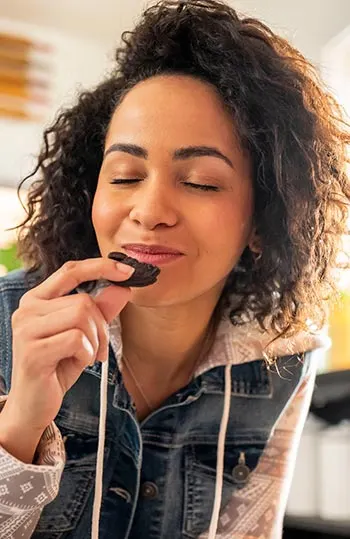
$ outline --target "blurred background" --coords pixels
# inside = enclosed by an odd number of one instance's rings
[[[0,275],[21,266],[16,255],[16,232],[5,230],[18,224],[24,216],[24,210],[17,196],[16,189],[21,179],[32,170],[41,142],[43,129],[53,120],[59,108],[71,104],[80,90],[91,87],[100,81],[112,65],[114,49],[119,42],[121,32],[132,27],[146,3],[140,0],[61,0],[57,2],[42,0],[0,0]],[[350,537],[350,284],[350,276],[345,274],[340,282],[341,298],[332,311],[329,322],[329,332],[334,345],[321,357],[315,393],[308,421],[304,431],[286,517],[285,537]],[[308,58],[315,64],[328,87],[350,115],[350,0],[230,0],[230,4],[241,13],[260,18],[275,30],[286,37]],[[345,248],[350,254],[350,245],[345,243]],[[25,204],[25,188],[21,196]]]

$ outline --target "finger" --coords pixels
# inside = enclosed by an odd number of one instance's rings
[[[61,297],[48,300],[38,300],[35,307],[37,315],[41,317],[54,312],[56,317],[61,317],[67,308],[73,312],[83,309],[83,315],[86,315],[91,310],[97,324],[99,343],[99,347],[96,360],[102,362],[107,358],[109,341],[108,325],[121,311],[129,300],[131,295],[131,290],[128,288],[121,288],[117,286],[111,285],[101,291],[93,298],[87,294],[79,294]],[[46,332],[42,337],[46,337],[50,335]],[[34,328],[36,324],[31,324]],[[48,323],[47,319],[44,323]]]
[[[23,303],[23,312],[31,312],[35,311],[35,314],[40,317],[47,315],[53,312],[58,313],[63,310],[69,307],[72,309],[76,309],[76,299],[81,297],[84,293],[82,294],[72,294],[48,300],[39,300],[36,298],[34,298],[34,302]],[[87,296],[92,297],[87,294]]]
[[[109,340],[108,324],[96,301],[87,294],[81,294],[73,296],[64,296],[71,301],[66,302],[66,309],[58,310],[60,317],[64,317],[64,311],[69,312],[68,316],[72,327],[78,327],[84,330],[86,327],[86,320],[91,326],[93,333],[86,333],[89,339],[94,345],[96,355],[94,360],[102,362],[106,360],[108,354]],[[118,296],[115,300],[114,311],[118,303],[119,299]],[[51,300],[46,303],[54,302],[59,300]],[[121,296],[125,295],[122,289]],[[58,316],[56,311],[55,316]],[[68,327],[64,329],[70,329]]]
[[[100,310],[103,316],[107,323],[111,323],[114,318],[119,315],[122,310],[128,302],[130,298],[131,294],[130,288],[123,288],[116,286],[112,285],[102,290],[94,299],[97,306]]]
[[[106,324],[100,312],[98,321],[95,320],[91,312],[83,314],[77,310],[72,310],[70,306],[59,312],[59,317],[56,312],[52,312],[44,316],[36,317],[30,321],[28,327],[22,325],[22,335],[26,334],[33,340],[45,339],[72,329],[80,329],[92,344],[95,356],[98,352],[100,342],[106,341],[106,330],[102,327]],[[100,325],[100,331],[98,328]]]
[[[128,288],[124,288],[110,284],[109,286],[105,287],[94,296],[83,293],[71,295],[68,295],[48,300],[39,300],[35,302],[35,313],[39,316],[43,316],[53,312],[58,313],[68,307],[74,309],[77,301],[83,296],[89,296],[95,305],[99,306],[105,319],[108,323],[114,319],[124,307],[128,300],[131,294],[131,290]],[[27,303],[27,308],[33,309],[33,302]],[[23,311],[27,311],[26,307]]]
[[[62,296],[67,294],[84,282],[105,279],[115,281],[123,281],[129,278],[135,270],[129,266],[123,264],[106,258],[96,258],[77,261],[72,261],[66,262],[63,266],[50,276],[42,283],[28,292],[27,294],[38,299],[51,299]]]
[[[88,366],[93,362],[95,353],[93,346],[83,331],[79,329],[75,328],[38,341],[32,346],[31,353],[32,357],[40,358],[45,354],[45,362],[37,361],[28,363],[30,366],[32,376],[45,376],[47,371],[51,372],[56,370],[59,361],[75,357],[79,365],[79,375]],[[49,349],[50,353],[46,353]]]

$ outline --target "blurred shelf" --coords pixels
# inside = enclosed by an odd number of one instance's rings
[[[286,515],[284,522],[284,528],[289,528],[308,531],[313,532],[318,532],[324,534],[328,534],[333,537],[337,536],[346,537],[350,537],[350,520],[348,521],[325,520],[318,517],[295,517]]]

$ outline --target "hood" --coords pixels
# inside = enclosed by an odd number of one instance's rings
[[[312,332],[301,331],[292,337],[276,339],[273,343],[267,346],[273,337],[267,332],[262,330],[256,321],[251,321],[239,326],[234,326],[226,313],[222,318],[216,331],[215,341],[208,355],[198,366],[195,372],[196,377],[218,366],[235,365],[268,357],[281,357],[318,349],[328,349],[331,345],[331,341],[328,335],[326,326],[322,331]],[[110,341],[117,360],[119,369],[122,370],[121,358],[123,353],[123,345],[121,335],[121,326],[119,316],[110,324]]]

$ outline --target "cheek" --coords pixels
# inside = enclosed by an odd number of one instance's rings
[[[212,273],[222,277],[225,275],[236,265],[248,243],[252,225],[252,210],[250,204],[239,204],[235,201],[226,201],[214,212],[210,212],[205,221],[205,225],[202,229],[202,238],[206,254],[205,261],[206,265]]]
[[[106,234],[111,230],[115,228],[118,221],[118,217],[115,206],[108,201],[108,197],[105,196],[97,190],[93,201],[92,210],[92,222],[97,236],[100,234]]]
[[[219,205],[215,210],[203,217],[202,224],[202,229],[207,242],[222,246],[226,244],[226,248],[238,246],[245,243],[250,232],[252,220],[252,211],[250,205],[239,205],[236,203],[227,203]]]

